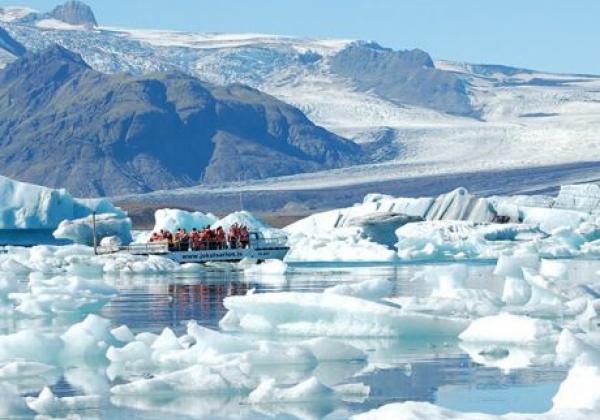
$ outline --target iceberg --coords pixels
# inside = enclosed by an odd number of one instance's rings
[[[96,238],[99,244],[101,239],[109,237],[117,237],[123,245],[131,243],[133,239],[131,233],[132,224],[130,219],[113,213],[107,213],[96,216]],[[72,220],[63,220],[52,234],[57,239],[64,239],[78,244],[82,244],[90,246],[94,244],[93,221],[92,216],[88,216],[84,218]]]
[[[166,209],[160,209],[155,212],[155,223],[153,231],[158,233],[161,229],[175,232],[177,228],[181,228],[185,229],[189,232],[194,228],[200,229],[208,225],[212,225],[219,219],[211,213],[193,212],[177,209]]]
[[[74,220],[89,216],[93,212],[114,214],[120,217],[126,217],[125,213],[120,209],[114,206],[107,199],[77,199],[73,197],[64,189],[57,190],[17,181],[1,176],[0,177],[0,230],[29,229],[56,229],[62,220]]]

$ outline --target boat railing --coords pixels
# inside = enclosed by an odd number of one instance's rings
[[[252,248],[276,248],[283,247],[287,246],[287,237],[283,236],[278,236],[266,238],[261,236],[255,237],[253,242],[251,238]]]
[[[200,251],[211,250],[240,249],[268,249],[285,247],[287,244],[287,237],[283,236],[270,237],[266,238],[259,233],[251,232],[248,243],[243,243],[239,239],[220,241],[222,240],[179,241],[169,242],[165,240],[156,242],[130,244],[126,246],[98,246],[95,252],[99,255],[111,254],[121,251],[136,255],[163,255],[172,252]]]

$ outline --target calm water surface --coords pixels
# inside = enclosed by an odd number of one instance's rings
[[[501,414],[512,411],[536,413],[549,410],[551,401],[566,373],[564,369],[553,366],[551,357],[546,357],[553,349],[537,349],[531,366],[509,371],[477,364],[456,339],[351,339],[344,341],[359,347],[369,355],[369,363],[324,363],[313,370],[305,371],[287,367],[283,371],[276,369],[267,373],[286,383],[315,376],[328,385],[362,382],[371,387],[368,399],[332,404],[284,404],[257,408],[246,405],[243,398],[210,398],[189,396],[156,400],[145,397],[107,397],[100,412],[85,413],[85,417],[118,418],[299,418],[342,418],[389,403],[411,400],[432,402],[453,409]],[[219,320],[225,315],[223,300],[226,296],[244,294],[252,288],[258,293],[288,291],[320,291],[335,284],[356,282],[374,278],[385,278],[395,282],[394,296],[427,296],[430,287],[421,280],[411,281],[426,265],[401,266],[326,267],[295,266],[291,274],[249,279],[236,272],[210,271],[196,276],[141,276],[104,279],[120,289],[120,294],[107,303],[98,313],[116,326],[127,324],[134,333],[145,331],[160,333],[163,328],[170,327],[179,335],[185,332],[186,321],[194,320],[206,327],[217,329]],[[94,391],[108,396],[111,384],[104,374],[105,365],[65,372],[64,376],[52,389],[60,396],[73,395]],[[468,286],[488,289],[501,294],[502,280],[493,275],[494,264],[469,264]],[[585,261],[572,264],[571,277],[593,275],[600,267],[598,262]],[[49,330],[58,330],[78,319],[58,319],[46,321],[30,321]],[[18,330],[29,325],[24,324],[2,325],[3,332]]]

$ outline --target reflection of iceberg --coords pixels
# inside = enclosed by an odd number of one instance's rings
[[[460,342],[460,348],[465,351],[474,362],[487,367],[494,367],[506,372],[515,369],[521,369],[533,365],[537,358],[539,361],[538,349],[516,346],[505,345],[501,346],[497,346],[473,343],[468,343]]]

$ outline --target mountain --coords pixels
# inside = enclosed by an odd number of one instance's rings
[[[82,25],[88,28],[92,28],[98,26],[96,19],[92,10],[87,4],[76,0],[71,0],[61,5],[57,6],[54,10],[47,14],[47,16],[72,25]]]
[[[4,29],[0,26],[0,50],[4,50],[4,52],[9,54],[15,57],[19,57],[23,55],[26,51],[25,47],[17,41]]]
[[[373,92],[379,96],[399,105],[405,104],[425,107],[451,114],[466,115],[475,114],[467,90],[467,83],[454,73],[436,69],[432,59],[426,52],[416,49],[405,51],[396,51],[382,47],[374,43],[354,43],[343,49],[332,57],[330,67],[333,73],[350,79],[361,92]]]
[[[257,90],[243,85],[217,86],[180,72],[164,72],[140,76],[125,74],[107,75],[94,70],[78,55],[57,45],[40,52],[26,54],[0,72],[0,168],[2,174],[21,180],[54,187],[65,187],[78,196],[112,195],[197,185],[201,180],[212,183],[283,175],[353,164],[360,160],[360,147],[313,124],[301,111]]]
[[[95,70],[109,74],[124,73],[141,76],[157,72],[179,71],[213,84],[243,83],[298,108],[313,122],[331,132],[360,144],[377,161],[344,169],[326,170],[290,178],[251,182],[249,188],[277,189],[284,186],[295,189],[322,187],[347,189],[360,183],[370,183],[373,191],[382,182],[400,181],[488,172],[496,174],[493,179],[502,180],[501,172],[521,169],[564,166],[570,168],[583,162],[598,160],[600,143],[600,77],[592,75],[560,74],[496,64],[476,64],[443,60],[418,49],[389,49],[374,42],[348,39],[315,39],[263,34],[224,34],[100,27],[90,31],[80,26],[26,20],[29,9],[5,8],[0,13],[0,21],[10,35],[31,51],[40,51],[56,43],[78,53]],[[15,60],[12,55],[6,59],[0,56],[0,62]]]

